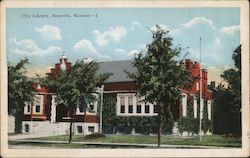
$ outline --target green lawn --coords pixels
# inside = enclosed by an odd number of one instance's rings
[[[201,142],[199,141],[199,137],[188,137],[190,138],[184,137],[163,136],[161,138],[161,142],[162,144],[175,145],[196,145],[209,146],[230,147],[241,147],[241,138],[236,138],[226,137],[218,135],[214,135],[212,136],[203,136]],[[107,134],[105,138],[86,139],[84,136],[80,135],[74,135],[72,139],[73,142],[92,142],[113,143],[127,143],[148,144],[156,144],[157,142],[157,136],[141,135],[108,135]],[[62,136],[56,136],[37,138],[32,138],[35,140],[47,140],[64,141],[68,141],[68,135],[64,135]]]

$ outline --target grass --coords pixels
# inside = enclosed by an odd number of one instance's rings
[[[210,136],[203,136],[201,142],[199,141],[199,137],[183,137],[163,136],[161,138],[161,144],[174,145],[195,145],[208,146],[229,147],[241,147],[241,138],[236,138],[228,137],[217,135],[214,135]],[[75,135],[71,138],[73,142],[92,142],[113,143],[129,143],[134,144],[132,143],[143,144],[156,144],[157,142],[157,136],[143,135],[107,135],[103,138],[87,139],[82,135]],[[68,135],[65,135],[61,136],[55,136],[47,137],[35,138],[31,138],[34,140],[40,140],[61,141],[68,141]]]

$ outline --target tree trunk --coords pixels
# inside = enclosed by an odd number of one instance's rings
[[[74,111],[71,111],[70,114],[70,118],[71,116],[70,121],[70,128],[69,141],[68,143],[70,144],[72,141],[72,129],[73,123]]]
[[[20,111],[16,113],[14,117],[15,117],[15,133],[22,133],[22,127],[23,113],[24,112]]]
[[[159,122],[158,129],[158,147],[160,147],[161,143],[161,126]]]
[[[20,111],[17,111],[17,112],[14,117],[15,117],[15,133],[22,133],[22,124],[23,118],[24,106],[21,102],[20,105],[22,105]]]
[[[72,126],[73,122],[71,117],[70,124],[70,128],[69,141],[68,143],[70,144],[72,140]]]

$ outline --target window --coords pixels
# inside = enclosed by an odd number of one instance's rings
[[[120,105],[121,105],[120,109],[120,113],[125,113],[125,97],[123,95],[120,99]]]
[[[94,105],[92,101],[89,105],[90,110],[94,110]]]
[[[30,114],[31,113],[31,109],[32,103],[26,102],[25,103],[24,110],[24,114]]]
[[[150,112],[150,108],[149,110],[150,106],[149,105],[145,105],[145,113],[149,113]]]
[[[129,111],[129,113],[133,113],[133,105],[129,105],[128,113]]]
[[[187,115],[187,94],[183,93],[182,96],[183,94],[182,103],[182,116],[186,117]]]
[[[44,99],[43,95],[36,95],[35,98],[35,100],[34,100],[32,108],[32,112],[38,114],[42,114],[43,112]]]
[[[129,113],[133,113],[133,96],[129,96],[128,99],[128,109],[129,107],[128,112]]]
[[[195,97],[193,101],[194,102],[193,106],[194,112],[194,118],[197,118],[197,99]]]
[[[158,110],[157,105],[154,105],[154,113],[158,113]]]
[[[125,97],[123,95],[120,99],[120,105],[125,105]]]
[[[29,130],[29,125],[27,124],[25,124],[25,132],[29,132],[30,128]]]
[[[120,112],[121,113],[125,113],[125,105],[121,105]]]
[[[141,113],[141,105],[137,105],[137,113]]]
[[[38,113],[40,113],[40,105],[38,104],[36,104],[35,108],[35,112]]]
[[[133,96],[129,96],[128,99],[128,105],[133,105]]]
[[[93,133],[94,133],[94,126],[88,126],[88,132]]]
[[[83,133],[82,126],[77,126],[77,133]]]
[[[83,105],[79,105],[79,110],[81,113],[85,111],[84,110]]]
[[[28,103],[27,110],[27,112],[30,113],[31,111],[31,107]]]

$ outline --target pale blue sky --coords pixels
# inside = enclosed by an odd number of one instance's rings
[[[191,53],[186,57],[195,60],[199,60],[199,37],[202,37],[202,61],[206,64],[203,66],[214,71],[221,72],[223,68],[233,66],[233,62],[231,58],[232,52],[240,43],[240,8],[143,8],[101,8],[47,9],[34,9],[21,8],[17,9],[7,9],[7,56],[9,61],[16,62],[26,56],[30,59],[30,69],[35,70],[39,73],[41,69],[48,71],[48,67],[56,63],[61,56],[64,50],[70,61],[74,63],[77,59],[86,58],[90,58],[100,61],[132,59],[134,53],[145,49],[145,44],[150,43],[152,39],[151,33],[146,27],[153,29],[156,24],[160,24],[163,28],[170,30],[170,35],[174,38],[173,42],[174,46],[179,45],[184,48],[189,46],[189,49],[183,49],[182,56],[188,51]],[[49,18],[34,18],[32,14],[38,14],[49,15]],[[53,18],[52,14],[62,15],[67,14],[72,17]],[[89,15],[91,17],[74,17],[74,14]]]

